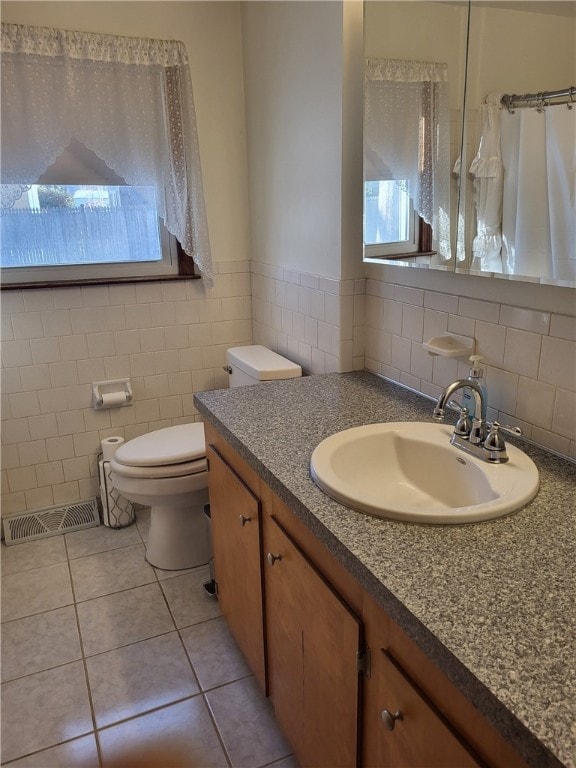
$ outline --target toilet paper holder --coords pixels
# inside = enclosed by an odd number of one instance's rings
[[[97,410],[108,408],[128,406],[132,404],[133,394],[130,379],[117,379],[92,383],[92,396],[94,409]]]

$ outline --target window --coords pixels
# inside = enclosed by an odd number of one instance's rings
[[[38,184],[28,185],[11,206],[0,209],[0,259],[3,283],[7,285],[36,282],[107,281],[128,278],[149,278],[179,274],[176,239],[167,231],[158,215],[155,186],[129,186],[91,151],[76,141],[72,142],[41,177]],[[3,191],[6,198],[8,190],[5,186]]]
[[[2,285],[80,282],[105,282],[124,279],[156,279],[194,274],[192,259],[202,275],[211,281],[211,261],[187,52],[180,42],[122,37],[2,24],[2,98],[1,237]]]

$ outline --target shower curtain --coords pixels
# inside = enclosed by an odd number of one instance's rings
[[[492,155],[492,168],[497,169],[501,160],[501,173],[497,172],[488,179],[479,177],[472,165],[471,170],[475,177],[478,232],[473,248],[476,267],[490,271],[557,281],[576,281],[576,109],[559,105],[545,107],[539,111],[535,108],[518,108],[512,113],[505,109],[499,109],[499,121],[491,127],[500,137],[500,153],[492,135],[482,137],[485,146],[496,147],[496,153]],[[500,254],[486,247],[496,243],[501,238]],[[501,205],[500,227],[497,212]]]

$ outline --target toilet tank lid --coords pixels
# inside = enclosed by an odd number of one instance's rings
[[[131,466],[162,466],[187,462],[204,457],[206,453],[203,423],[192,423],[165,428],[148,433],[128,441],[118,448],[114,458],[118,463]]]
[[[228,364],[232,366],[236,365],[240,370],[256,379],[261,381],[270,380],[296,378],[302,375],[301,366],[261,345],[250,345],[227,349]]]

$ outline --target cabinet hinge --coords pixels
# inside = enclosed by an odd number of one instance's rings
[[[366,677],[370,677],[371,671],[371,653],[368,647],[361,651],[357,651],[357,670],[358,674],[362,674]]]

